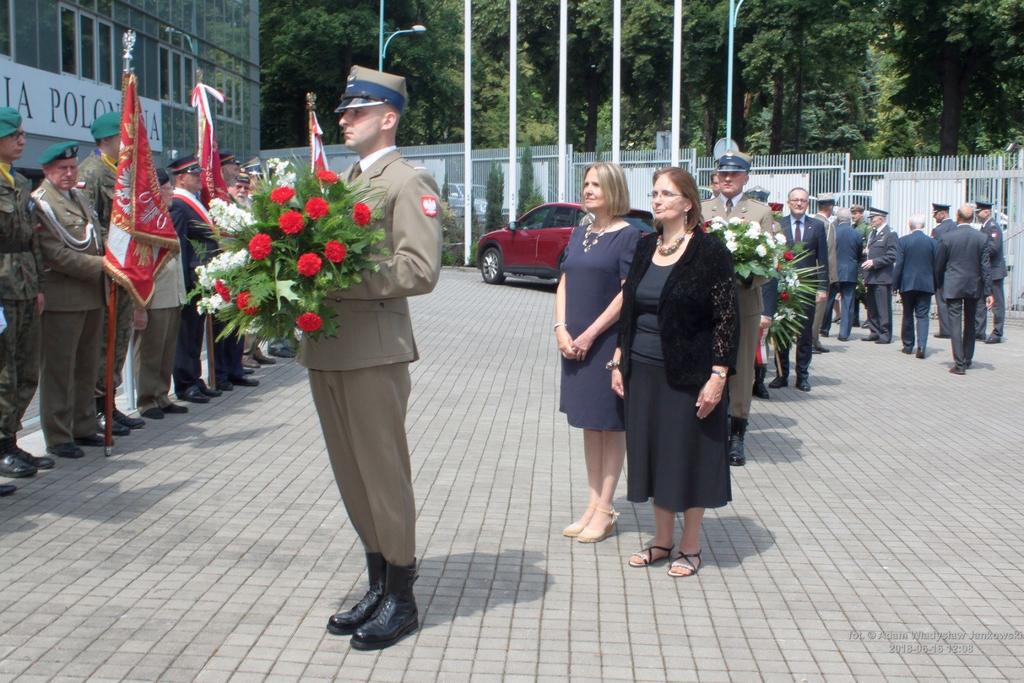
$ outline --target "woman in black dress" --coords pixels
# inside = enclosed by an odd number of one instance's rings
[[[574,231],[567,246],[556,296],[555,335],[562,362],[560,410],[565,413],[571,426],[583,429],[585,458],[589,488],[589,506],[577,521],[564,529],[563,534],[586,544],[602,540],[613,532],[617,515],[611,502],[621,473],[625,450],[622,400],[609,389],[605,368],[616,346],[617,324],[621,302],[621,286],[632,260],[641,230],[622,219],[630,207],[628,189],[622,169],[615,164],[600,162],[587,169],[582,190],[582,203],[589,216]]]
[[[643,567],[668,559],[672,554],[676,513],[683,512],[683,537],[668,573],[676,577],[694,576],[701,567],[700,528],[705,508],[725,506],[731,499],[730,476],[727,454],[727,401],[723,401],[729,372],[734,372],[737,349],[738,313],[731,254],[719,239],[703,231],[698,190],[691,175],[675,167],[655,172],[652,205],[659,233],[642,237],[625,283],[618,344],[610,364],[613,391],[625,398],[625,418],[628,455],[628,499],[633,502],[653,501],[656,530],[651,546],[629,557],[630,566]]]

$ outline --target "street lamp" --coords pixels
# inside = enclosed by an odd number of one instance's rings
[[[196,58],[199,54],[198,47],[191,35],[174,27],[166,26],[165,31],[170,35],[180,35],[189,43],[190,50]]]
[[[392,39],[399,35],[415,33],[423,33],[427,31],[426,27],[420,24],[416,24],[409,29],[398,30],[388,34],[381,49],[379,57],[379,71],[383,71],[386,54],[388,46]]]
[[[726,127],[725,136],[726,140],[731,141],[726,145],[731,145],[732,109],[733,77],[734,33],[736,26],[739,12],[744,0],[739,0],[738,4],[733,0],[729,0],[729,20],[728,27],[729,31],[728,44],[727,69],[727,87],[725,107],[726,107]]]

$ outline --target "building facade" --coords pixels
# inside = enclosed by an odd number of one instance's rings
[[[56,140],[71,139],[82,141],[82,157],[93,147],[89,127],[96,117],[108,111],[120,109],[123,62],[122,36],[129,28],[138,34],[132,58],[156,164],[160,165],[176,154],[196,150],[196,115],[189,101],[197,75],[224,94],[224,104],[210,101],[216,117],[215,128],[221,148],[230,149],[242,157],[259,153],[259,0],[0,0],[0,106],[10,106],[20,111],[28,140],[19,168],[31,171],[42,149]]]

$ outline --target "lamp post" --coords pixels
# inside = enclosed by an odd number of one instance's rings
[[[726,125],[725,138],[730,141],[732,140],[731,130],[732,126],[732,105],[734,58],[734,33],[736,26],[739,12],[744,0],[740,0],[737,4],[735,0],[729,0],[729,20],[728,27],[729,31],[728,44],[727,67],[727,87],[725,107],[726,109]]]
[[[416,34],[426,32],[427,28],[421,24],[417,24],[408,29],[398,30],[388,34],[380,51],[379,58],[379,69],[377,70],[383,71],[386,54],[389,43],[398,35],[416,33]]]

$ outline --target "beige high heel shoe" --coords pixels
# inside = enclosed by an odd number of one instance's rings
[[[572,538],[576,538],[585,528],[586,524],[576,522],[563,529],[562,534],[564,536]],[[587,509],[588,512],[596,506],[589,505]]]
[[[576,541],[583,543],[595,543],[604,540],[613,533],[619,513],[612,508],[605,509],[595,506],[596,511],[609,515],[612,519],[602,531],[596,532],[591,531],[585,528],[576,535]]]

